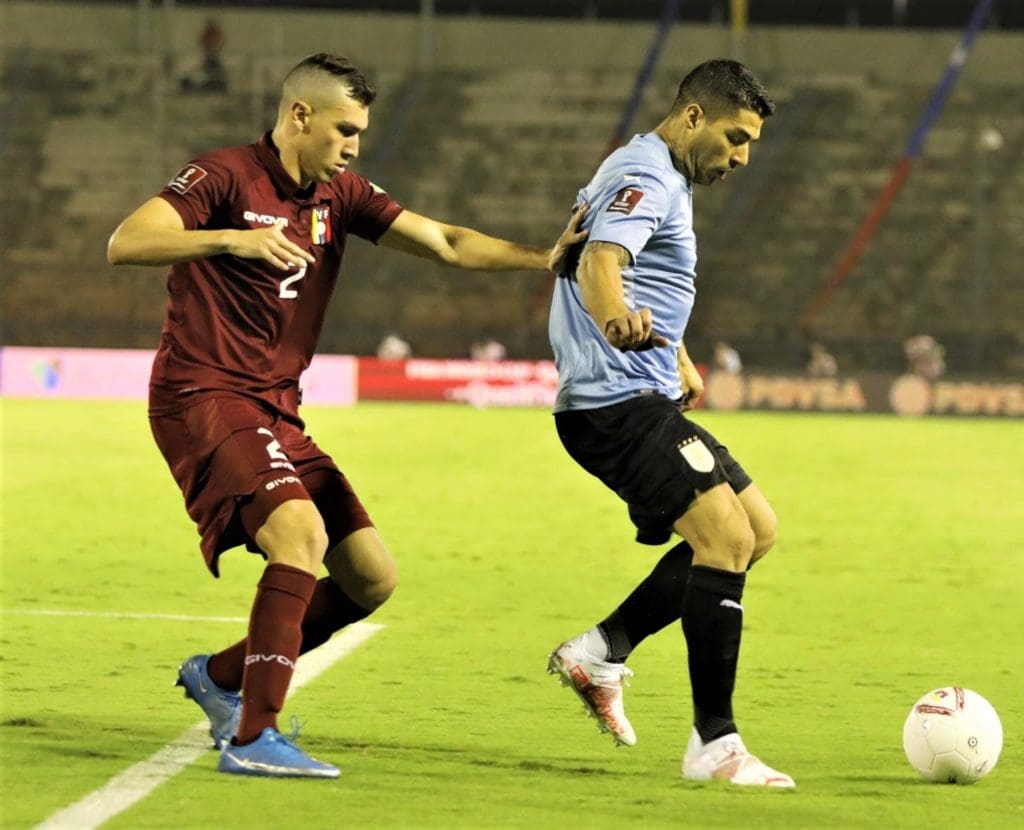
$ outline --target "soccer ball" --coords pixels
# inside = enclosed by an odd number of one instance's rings
[[[903,745],[908,761],[924,778],[935,782],[968,784],[981,779],[995,767],[1002,747],[1002,728],[997,713],[982,696],[970,690],[958,687],[945,687],[927,693],[915,703],[904,724]]]

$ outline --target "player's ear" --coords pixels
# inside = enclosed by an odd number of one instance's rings
[[[697,103],[693,102],[688,105],[684,110],[683,115],[685,125],[690,129],[697,129],[706,119],[706,114],[702,107]]]
[[[306,132],[309,127],[309,123],[312,113],[312,107],[306,102],[301,100],[297,100],[292,103],[290,113],[293,124],[302,132]]]

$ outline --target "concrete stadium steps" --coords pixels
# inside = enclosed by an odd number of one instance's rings
[[[4,275],[41,301],[41,292],[60,293],[61,325],[88,331],[88,314],[132,334],[151,324],[154,343],[163,302],[161,278],[151,269],[116,283],[102,253],[107,234],[125,212],[152,193],[189,157],[214,147],[250,142],[275,114],[278,80],[291,61],[235,62],[228,67],[233,91],[226,95],[184,95],[163,64],[114,55],[33,54],[17,121],[7,125],[3,161],[25,179],[26,188],[0,194],[0,214],[14,231],[5,248]],[[754,151],[754,164],[723,187],[699,188],[696,195],[700,300],[693,331],[696,350],[703,355],[714,337],[775,342],[818,290],[880,194],[932,91],[925,78],[884,86],[866,72],[765,78],[780,107]],[[566,219],[566,211],[599,162],[633,84],[633,74],[604,69],[564,70],[529,68],[436,71],[424,77],[367,65],[366,72],[380,92],[356,170],[377,181],[412,210],[518,241],[548,245]],[[987,270],[979,307],[991,332],[1008,334],[1021,320],[1024,161],[1016,150],[1024,140],[1024,90],[975,81],[955,88],[909,178],[857,267],[820,318],[818,331],[825,339],[888,338],[891,344],[923,327],[940,337],[972,325],[964,299],[979,266]],[[470,341],[491,332],[534,355],[547,353],[543,316],[531,318],[542,275],[467,275],[355,242],[347,255],[337,302],[330,309],[323,346],[330,351],[369,351],[384,334],[397,330],[422,353],[464,353]],[[674,68],[662,68],[647,89],[630,133],[648,130],[662,118],[680,77]],[[1003,135],[1003,148],[978,152],[978,131],[990,125]],[[398,131],[399,104],[414,100]],[[5,79],[14,77],[9,60],[0,69]],[[108,301],[114,284],[121,303]],[[418,82],[418,97],[404,96]],[[978,237],[979,206],[985,225]]]

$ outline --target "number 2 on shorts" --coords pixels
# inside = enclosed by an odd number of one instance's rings
[[[260,427],[257,431],[258,434],[269,436],[272,439],[267,443],[266,448],[268,454],[272,460],[287,461],[289,460],[287,456],[280,448],[280,443],[274,437],[272,432],[268,429],[264,427]]]

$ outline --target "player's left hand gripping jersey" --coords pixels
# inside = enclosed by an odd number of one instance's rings
[[[628,250],[633,263],[622,271],[625,302],[630,309],[651,308],[655,332],[671,340],[674,345],[624,353],[610,346],[582,303],[573,261],[570,273],[560,275],[556,281],[549,323],[549,334],[559,374],[559,389],[554,411],[595,408],[614,404],[639,394],[653,392],[675,399],[681,395],[675,351],[683,336],[695,296],[696,241],[692,225],[692,185],[674,167],[667,145],[654,133],[638,135],[606,159],[587,186],[578,192],[577,205],[587,202],[590,206],[582,227],[590,232],[587,242],[612,242]]]
[[[180,213],[186,230],[255,229],[277,224],[287,238],[315,256],[316,261],[285,272],[264,261],[223,255],[174,264],[168,277],[169,303],[151,379],[150,413],[156,415],[179,410],[202,396],[227,391],[258,397],[278,407],[284,390],[297,401],[298,378],[309,364],[318,341],[328,301],[334,289],[348,233],[376,243],[403,209],[378,187],[348,170],[329,182],[301,190],[284,169],[268,132],[256,144],[214,151],[187,164],[159,193]]]

